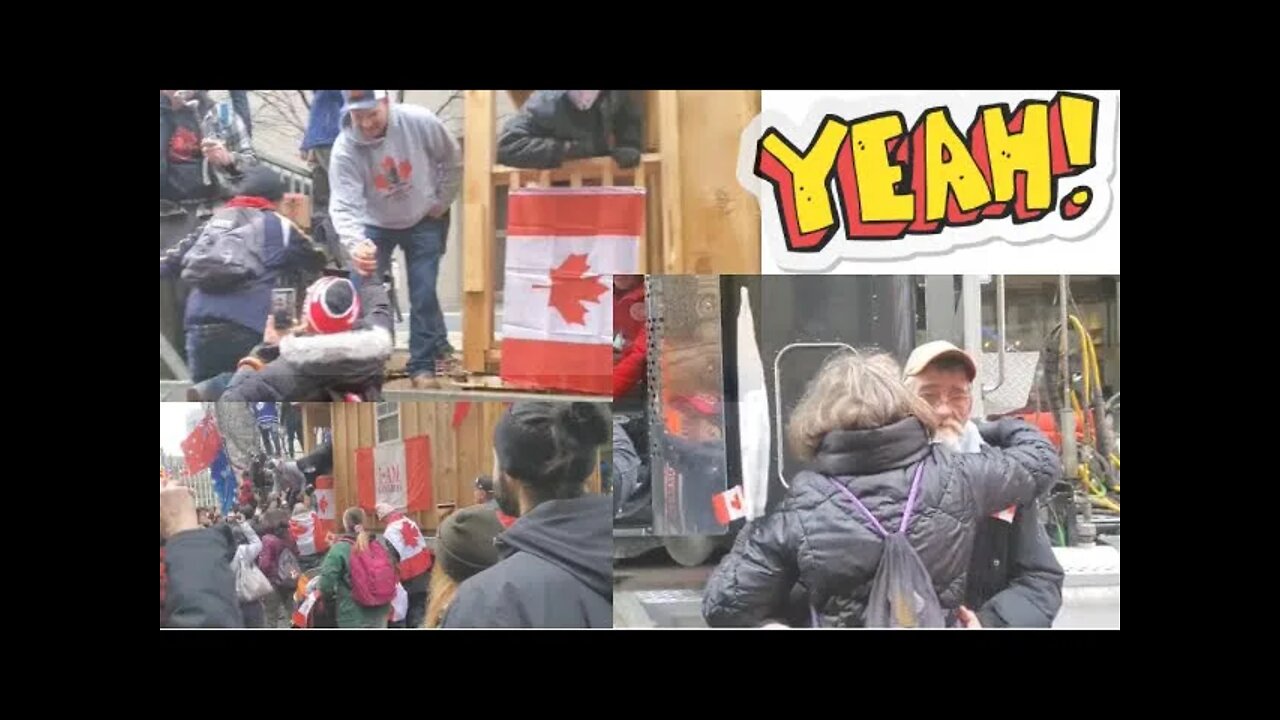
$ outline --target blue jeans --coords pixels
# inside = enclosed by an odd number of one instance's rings
[[[224,322],[212,322],[186,327],[186,348],[192,382],[198,383],[225,372],[234,372],[238,362],[252,351],[254,347],[262,341],[262,333],[234,323]]]
[[[436,360],[452,352],[437,292],[437,282],[441,259],[444,254],[449,220],[448,215],[438,219],[427,217],[413,227],[403,230],[394,230],[370,226],[366,227],[367,236],[376,245],[378,253],[378,280],[390,273],[392,251],[398,246],[404,250],[407,266],[410,303],[410,359],[406,368],[411,376],[423,373],[434,373]]]

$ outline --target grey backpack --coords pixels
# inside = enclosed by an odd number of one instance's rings
[[[266,273],[265,248],[269,218],[275,222],[276,233],[280,232],[279,220],[273,214],[252,208],[224,208],[216,213],[205,225],[198,239],[183,258],[182,280],[206,292],[217,293],[231,292],[249,284]]]
[[[916,468],[901,522],[897,533],[890,534],[855,495],[839,480],[834,483],[867,520],[868,528],[883,538],[884,545],[880,561],[871,586],[864,622],[864,627],[879,628],[946,628],[946,616],[939,602],[930,573],[905,536],[918,496],[924,467],[923,462]]]

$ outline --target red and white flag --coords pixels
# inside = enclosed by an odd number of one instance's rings
[[[1012,505],[1007,508],[991,516],[1002,521],[1012,524],[1016,515],[1016,505]]]
[[[222,444],[222,440],[214,419],[211,414],[205,416],[187,438],[182,441],[181,448],[184,454],[188,474],[196,474],[209,467],[217,456]]]
[[[742,487],[738,485],[720,494],[713,496],[713,507],[717,521],[724,526],[739,518],[745,517],[747,513]]]
[[[305,556],[327,552],[329,545],[325,539],[329,526],[329,522],[319,518],[317,512],[313,511],[305,515],[292,517],[289,522],[290,532],[296,543],[300,555]]]
[[[645,229],[645,189],[630,187],[589,187],[585,188],[529,188],[513,191],[509,196],[505,276],[501,378],[512,385],[607,395],[612,393],[612,283],[614,274],[635,274],[639,267],[640,239]]]
[[[433,509],[431,469],[431,449],[429,436],[423,435],[400,441],[384,443],[372,448],[356,449],[356,472],[360,506],[371,511],[380,503],[386,503],[394,508],[412,511]]]
[[[398,514],[390,517],[396,518],[385,527],[384,535],[394,548],[400,559],[399,568],[400,579],[405,582],[430,570],[434,559],[433,553],[427,548],[427,544],[417,524],[409,518]]]
[[[320,592],[317,590],[308,594],[292,615],[292,623],[295,628],[307,628],[308,618],[320,596]]]
[[[336,516],[334,486],[334,480],[332,476],[323,475],[316,478],[314,497],[315,508],[319,519],[329,521],[336,521]]]

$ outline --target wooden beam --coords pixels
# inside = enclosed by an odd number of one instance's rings
[[[679,112],[679,91],[661,89],[658,93],[659,109],[660,150],[663,160],[661,167],[661,183],[663,262],[662,272],[669,274],[680,274],[684,272],[684,256],[682,226],[681,183],[680,173],[681,147]]]
[[[737,177],[738,149],[742,131],[760,112],[760,93],[756,91],[707,91],[688,90],[679,92],[680,157],[676,165],[680,182],[680,272],[687,274],[758,274],[760,270],[760,207],[756,198],[741,185]]]
[[[637,173],[635,168],[626,169],[618,167],[612,157],[599,157],[567,161],[557,168],[546,170],[535,170],[521,169],[503,165],[495,165],[489,170],[494,186],[502,186],[510,184],[514,178],[524,173],[537,173],[540,179],[551,182],[571,181],[576,172],[585,180],[603,179],[607,173],[614,178],[631,178]],[[641,156],[641,165],[652,168],[648,171],[652,173],[663,160],[663,155],[659,153],[646,153]]]
[[[467,90],[465,94],[463,261],[463,365],[470,372],[483,372],[485,368],[485,353],[493,342],[494,326],[493,245],[495,241],[494,222],[494,185],[491,179],[495,160],[496,130],[494,90]]]

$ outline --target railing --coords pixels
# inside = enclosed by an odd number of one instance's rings
[[[298,193],[310,196],[312,189],[312,183],[310,170],[288,161],[264,153],[260,150],[256,150],[259,161],[277,172],[286,184],[286,193]]]

